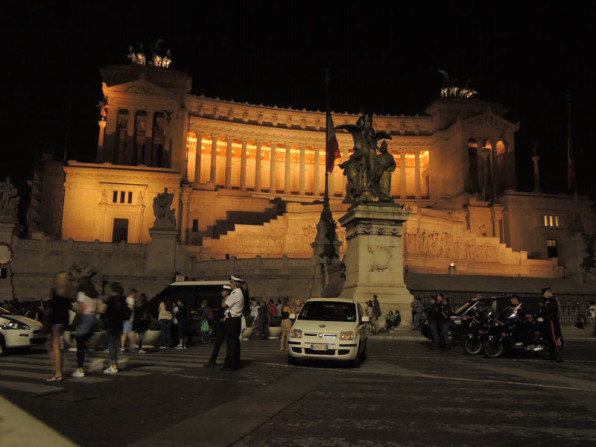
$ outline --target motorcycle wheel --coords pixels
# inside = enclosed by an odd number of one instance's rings
[[[484,347],[483,348],[485,356],[491,358],[497,358],[501,356],[503,352],[504,348],[503,343],[501,342],[493,343],[489,343],[488,341],[484,343]]]
[[[479,354],[482,350],[482,342],[477,338],[468,338],[464,343],[463,348],[465,353],[471,355],[475,355]]]

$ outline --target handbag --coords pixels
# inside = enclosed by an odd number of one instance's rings
[[[209,332],[210,330],[209,321],[207,320],[203,320],[201,323],[200,328],[201,332]]]

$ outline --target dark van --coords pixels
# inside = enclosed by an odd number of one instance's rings
[[[191,312],[199,310],[202,304],[203,300],[207,299],[211,311],[217,311],[221,305],[221,291],[223,286],[229,284],[229,280],[215,280],[213,281],[180,281],[172,283],[156,295],[156,302],[158,303],[163,299],[170,297],[175,301],[181,299],[187,306]]]

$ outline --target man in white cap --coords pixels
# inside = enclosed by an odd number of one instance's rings
[[[243,280],[234,276],[230,276],[230,283],[231,293],[227,297],[223,299],[222,306],[224,310],[224,322],[226,333],[226,343],[227,351],[224,366],[220,369],[223,371],[234,371],[240,368],[240,345],[241,319],[244,307],[244,296],[241,287]]]

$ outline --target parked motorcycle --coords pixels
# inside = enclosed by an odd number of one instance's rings
[[[484,343],[488,334],[489,322],[474,317],[470,324],[471,333],[467,335],[466,339],[464,340],[463,349],[466,354],[472,355],[476,355],[482,352]]]
[[[526,318],[509,320],[504,322],[496,320],[488,328],[485,340],[483,344],[483,350],[486,357],[493,358],[501,357],[506,348],[518,354],[522,352],[542,354],[547,353],[547,345],[541,327],[543,318],[533,315],[528,315]]]

